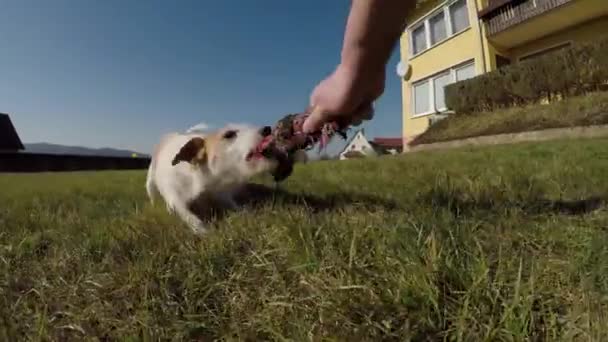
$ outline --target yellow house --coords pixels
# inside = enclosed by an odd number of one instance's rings
[[[508,64],[534,57],[569,46],[573,43],[591,40],[608,34],[608,0],[457,0],[437,1],[429,0],[417,9],[408,20],[408,25],[400,40],[401,60],[396,70],[401,79],[402,87],[403,130],[404,146],[428,128],[432,120],[450,113],[446,107],[443,89],[445,85],[491,71]]]

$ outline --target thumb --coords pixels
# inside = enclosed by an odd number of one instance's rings
[[[316,132],[320,130],[325,121],[325,116],[322,110],[319,109],[319,107],[313,107],[311,114],[307,118],[303,124],[302,130],[303,128],[304,133],[308,134]]]

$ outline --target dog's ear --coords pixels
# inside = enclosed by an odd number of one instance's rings
[[[173,159],[172,164],[174,166],[183,161],[193,164],[202,164],[206,162],[207,157],[205,140],[199,137],[195,137],[188,141],[180,150]]]

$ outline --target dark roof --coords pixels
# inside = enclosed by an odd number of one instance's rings
[[[403,139],[401,138],[373,138],[375,139],[371,142],[374,144],[385,148],[401,148],[403,145]]]
[[[7,114],[0,113],[0,150],[23,150],[24,147],[10,119]]]

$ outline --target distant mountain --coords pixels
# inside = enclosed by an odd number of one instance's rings
[[[25,149],[23,152],[28,153],[60,154],[69,155],[85,155],[121,157],[131,157],[135,152],[138,157],[149,157],[148,155],[132,151],[109,148],[91,148],[76,146],[70,146],[45,143],[24,143]]]

